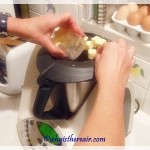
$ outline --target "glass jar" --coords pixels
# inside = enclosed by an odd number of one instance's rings
[[[64,51],[68,58],[69,59],[73,60],[77,58],[83,51],[85,49],[86,43],[82,36],[81,36],[71,30],[72,29],[61,28],[60,29],[54,32],[54,37],[52,39],[53,43],[57,46]]]

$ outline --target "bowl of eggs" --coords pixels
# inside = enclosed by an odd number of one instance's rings
[[[125,31],[131,36],[135,36],[133,37],[139,36],[142,40],[146,42],[150,42],[150,6],[146,5],[144,5],[140,6],[135,3],[129,3],[129,4],[121,6],[118,10],[119,11],[114,12],[112,16],[112,19],[114,23],[116,29],[120,31]]]

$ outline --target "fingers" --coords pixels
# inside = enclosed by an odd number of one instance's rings
[[[77,27],[77,32],[75,33],[77,33],[84,37],[85,36],[86,36],[80,27]]]
[[[135,55],[136,50],[134,46],[128,46],[127,42],[125,40],[121,39],[120,39],[115,42],[108,42],[104,44],[100,47],[97,49],[97,53],[102,54],[104,50],[105,52],[105,50],[108,51],[112,51],[114,47],[115,49],[116,45],[118,48],[117,49],[122,51],[122,50],[126,53],[128,53],[130,59],[132,60],[134,55]]]
[[[128,53],[128,56],[131,61],[131,67],[133,67],[135,63],[135,58],[134,57],[136,50],[134,46],[128,46],[126,41],[121,39],[120,39],[116,42],[122,47],[124,47],[124,50],[128,50],[125,52]]]
[[[128,48],[129,57],[132,59],[135,54],[136,50],[135,47],[132,46]]]
[[[135,54],[136,50],[134,46],[128,46],[127,42],[125,40],[121,39],[120,39],[116,41],[120,47],[121,45],[122,49],[123,47],[125,51],[127,48],[130,59],[133,59],[133,57]]]
[[[52,43],[48,37],[46,38],[45,38],[42,44],[46,49],[47,47],[48,52],[53,56],[58,57],[62,57],[62,58],[66,57],[65,53],[59,48]]]
[[[70,28],[75,32],[78,34],[82,35],[80,36],[85,36],[84,32],[80,29],[82,28],[79,28],[76,22],[73,17],[72,17],[70,13],[64,13],[64,14],[60,16],[60,20],[59,24],[61,27]]]
[[[97,49],[97,53],[102,54],[104,50],[105,52],[105,50],[108,51],[112,51],[113,47],[116,46],[116,42],[107,42],[105,43]]]
[[[97,53],[96,56],[95,60],[95,64],[99,64],[98,63],[101,57],[101,54]]]
[[[119,46],[123,48],[127,48],[127,42],[126,41],[122,39],[118,39],[116,42],[118,45]]]
[[[135,63],[135,62],[136,61],[134,57],[131,62],[131,66],[133,67]]]
[[[101,45],[103,46],[98,47],[97,52],[97,53],[101,54],[104,48],[105,44]]]

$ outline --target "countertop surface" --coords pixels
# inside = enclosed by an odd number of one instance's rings
[[[20,102],[20,95],[10,96],[8,96],[4,94],[0,93],[0,146],[19,146],[21,145],[18,137],[16,125],[17,125],[18,115],[19,106]]]

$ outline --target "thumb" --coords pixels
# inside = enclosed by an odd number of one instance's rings
[[[104,43],[102,46],[98,47],[97,52],[98,54],[102,54],[104,47]]]
[[[95,66],[97,66],[98,65],[101,58],[101,54],[97,53],[96,55],[95,62]]]

